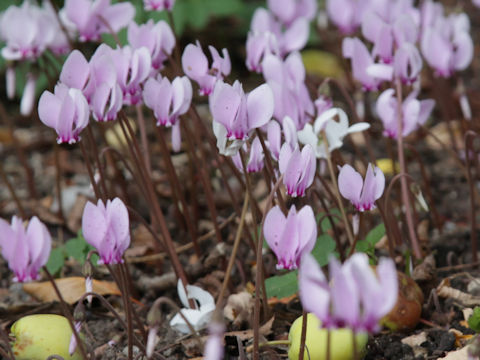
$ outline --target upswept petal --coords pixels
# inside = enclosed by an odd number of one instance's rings
[[[299,233],[299,249],[298,254],[303,253],[307,254],[311,252],[315,245],[317,237],[317,226],[314,213],[310,206],[304,206],[297,214],[297,225]]]
[[[270,209],[265,219],[263,230],[264,236],[266,241],[275,254],[279,253],[279,248],[281,245],[280,240],[281,242],[283,232],[285,227],[286,220],[285,216],[278,205]]]
[[[273,93],[271,89],[268,84],[263,84],[251,91],[247,96],[247,105],[248,127],[249,130],[260,127],[266,124],[272,117],[274,109],[274,102]]]
[[[206,56],[200,46],[201,45],[188,44],[185,48],[182,57],[182,67],[186,75],[192,79],[197,81],[198,78],[207,74],[208,70],[208,60]]]
[[[82,233],[87,243],[88,243],[96,248],[100,247],[101,243],[106,235],[107,233],[107,226],[105,214],[102,209],[90,202],[87,202],[86,206],[85,206],[82,218]],[[101,200],[98,201],[101,203]]]
[[[311,254],[307,253],[301,258],[300,264],[298,281],[299,283],[299,294],[302,305],[305,311],[314,313],[325,326],[328,326],[330,321],[329,309],[330,305],[330,289],[326,278],[315,258]]]
[[[85,86],[87,81],[90,74],[90,67],[87,61],[84,56],[80,51],[75,49],[68,57],[63,65],[62,70],[60,76],[60,81],[70,87],[76,88],[82,90]]]
[[[338,185],[341,195],[345,198],[349,200],[354,204],[359,204],[363,186],[363,180],[360,174],[356,171],[349,164],[345,164],[341,169],[338,178]]]
[[[228,132],[232,132],[232,124],[236,116],[241,103],[242,97],[233,87],[227,84],[222,81],[218,81],[215,86],[213,93],[209,100],[211,112],[214,120],[221,124],[226,128]]]

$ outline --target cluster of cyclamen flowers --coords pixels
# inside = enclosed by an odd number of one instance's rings
[[[342,32],[349,34],[361,26],[362,36],[373,44],[371,52],[359,38],[345,38],[343,44],[343,55],[351,60],[354,78],[361,83],[365,91],[377,91],[383,82],[400,80],[403,84],[413,84],[414,89],[402,103],[403,123],[402,136],[406,136],[425,123],[434,106],[434,100],[417,100],[419,85],[419,77],[423,66],[422,55],[437,76],[449,77],[456,71],[464,70],[471,62],[473,55],[473,44],[469,31],[469,20],[465,13],[445,15],[443,5],[430,0],[423,2],[420,8],[416,8],[411,1],[346,1],[337,1],[329,0],[327,4],[327,11],[330,19]],[[393,89],[387,89],[378,98],[376,106],[377,113],[384,125],[384,135],[393,138],[398,138],[397,114],[398,110],[397,95]]]
[[[47,262],[51,251],[51,236],[46,226],[35,216],[29,220],[26,230],[21,219],[14,216],[9,224],[4,220],[0,218],[0,246],[2,250],[2,255],[7,262],[11,271],[15,274],[14,281],[25,282],[37,279],[39,271]],[[123,262],[122,258],[123,254],[130,244],[129,216],[127,208],[119,198],[115,198],[113,201],[107,200],[106,204],[99,200],[97,206],[87,201],[82,218],[82,232],[85,240],[97,250],[100,258],[98,264],[117,264]]]

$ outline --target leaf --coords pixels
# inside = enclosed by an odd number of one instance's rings
[[[374,247],[381,239],[385,234],[385,225],[382,223],[372,229],[367,235],[365,239],[365,240],[370,246]]]
[[[86,241],[82,238],[77,238],[79,237],[68,240],[65,244],[65,248],[67,255],[67,256],[72,257],[81,264],[85,263],[87,249],[88,247]]]
[[[296,293],[298,289],[297,271],[293,271],[285,274],[273,276],[265,280],[265,285],[268,298],[275,297],[279,299],[290,296]]]
[[[324,212],[320,212],[317,216],[317,222],[321,219],[320,227],[322,231],[323,232],[327,232],[332,228],[330,220],[327,216],[324,217],[325,213]],[[330,210],[330,214],[332,215],[336,215],[341,216],[340,210],[335,208]],[[336,224],[340,221],[338,217],[336,216],[332,216],[333,223]]]
[[[47,262],[46,266],[48,270],[51,274],[55,274],[57,273],[63,268],[64,264],[65,257],[64,252],[64,248],[62,247],[58,247],[51,250],[48,262]]]
[[[328,264],[330,256],[333,254],[336,254],[335,249],[336,249],[336,245],[335,241],[330,235],[326,234],[322,234],[318,238],[315,246],[312,252],[312,254],[318,262],[320,266],[324,266]]]
[[[303,62],[308,73],[322,77],[329,77],[333,78],[342,79],[346,76],[338,58],[333,54],[324,51],[316,50],[306,50],[301,53]]]
[[[468,319],[468,324],[470,328],[478,333],[479,331],[480,333],[480,307],[475,307],[473,313]]]
[[[69,304],[73,304],[81,298],[85,292],[85,277],[67,277],[69,278],[56,279],[55,282],[64,300]],[[47,281],[45,282],[29,283],[23,284],[23,290],[40,301],[49,302],[58,301],[58,298],[51,283]],[[120,296],[121,294],[117,286],[114,282],[106,281],[101,281],[93,279],[93,291],[101,295],[115,295]]]

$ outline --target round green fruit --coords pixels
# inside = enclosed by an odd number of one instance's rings
[[[14,338],[14,342],[12,343],[12,347],[16,360],[44,360],[51,355],[60,355],[66,360],[81,360],[82,358],[77,350],[71,357],[68,352],[72,331],[68,321],[65,317],[59,315],[45,314],[38,314],[23,317],[14,323],[11,328],[11,334]]]
[[[304,359],[317,360],[327,360],[327,329],[320,328],[321,322],[314,314],[309,313],[307,316],[307,328],[305,346]],[[351,330],[346,328],[330,329],[330,360],[350,360],[354,359],[353,335]],[[298,360],[300,351],[301,334],[302,333],[302,316],[295,320],[290,329],[289,335],[290,345],[288,355],[290,360]],[[367,333],[357,333],[355,337],[357,356],[357,360],[363,357],[368,339]]]

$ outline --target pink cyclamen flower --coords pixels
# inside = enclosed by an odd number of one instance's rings
[[[28,2],[24,2],[21,7],[11,6],[3,13],[0,19],[0,38],[5,41],[6,45],[2,50],[2,56],[7,60],[35,60],[45,51],[51,42],[58,27],[58,22],[51,23],[48,15],[45,10]]]
[[[96,205],[88,201],[85,207],[82,218],[82,231],[86,242],[95,247],[100,255],[99,264],[116,264],[124,262],[121,257],[130,244],[129,216],[128,211],[125,205],[118,197],[112,200],[107,200],[106,206],[100,199]]]
[[[402,135],[404,137],[408,135],[426,122],[432,111],[435,104],[435,101],[431,99],[423,100],[417,100],[418,91],[412,91],[405,99],[402,105],[402,126],[403,124]],[[394,95],[394,89],[387,89],[378,97],[376,105],[377,113],[383,123],[384,129],[384,135],[394,139],[398,138],[398,106],[397,99]]]
[[[304,309],[315,314],[322,321],[322,326],[327,328],[348,327],[355,331],[366,331],[372,333],[380,331],[379,321],[384,316],[395,306],[398,295],[398,281],[394,262],[390,259],[380,258],[376,273],[369,264],[367,255],[363,253],[354,253],[342,266],[337,259],[331,257],[329,265],[330,282],[328,282],[317,262],[311,254],[307,254],[301,259],[299,274],[299,280],[300,298]]]
[[[39,100],[38,111],[40,120],[46,125],[56,130],[58,135],[57,142],[61,143],[65,142],[71,144],[80,140],[80,132],[88,125],[89,117],[89,109],[87,101],[80,90],[73,88],[69,88],[64,84],[60,83],[55,86],[54,95],[49,91],[44,91]]]
[[[375,201],[379,199],[382,195],[385,187],[385,177],[382,171],[377,167],[373,168],[371,164],[368,165],[365,181],[363,181],[362,177],[351,165],[345,164],[340,170],[338,178],[338,185],[341,195],[345,198],[351,201],[354,206],[358,211],[362,212],[366,210],[371,210],[375,208]]]
[[[22,282],[26,282],[37,279],[39,270],[48,260],[51,248],[51,237],[45,225],[35,216],[29,222],[26,231],[20,218],[13,216],[10,225],[4,220],[0,218],[0,246],[2,249],[2,255],[7,262],[10,269],[15,274],[14,281]]]
[[[95,41],[100,40],[101,34],[106,33],[117,32],[128,25],[133,19],[135,15],[135,8],[130,2],[123,2],[111,4],[111,0],[66,0],[65,5],[60,14],[61,18],[68,28],[75,29],[79,34],[80,41]]]
[[[449,77],[456,71],[460,71],[466,69],[472,61],[474,52],[474,45],[470,33],[470,25],[467,15],[463,13],[456,15],[451,15],[445,18],[442,13],[437,12],[431,15],[430,24],[426,26],[423,31],[420,43],[423,56],[427,62],[435,71],[438,76],[445,77]]]
[[[264,155],[260,140],[257,136],[252,142],[249,148],[249,157],[247,162],[246,167],[248,173],[259,172],[263,169],[264,165]],[[244,171],[242,161],[239,152],[232,156],[232,160],[237,169],[242,172]],[[247,144],[244,144],[243,147],[244,152],[247,153]]]
[[[422,68],[423,64],[422,58],[418,49],[415,45],[406,42],[401,45],[395,52],[394,59],[394,71],[395,77],[400,78],[401,81],[406,84],[411,84],[415,82]]]
[[[363,85],[364,90],[368,91],[377,90],[381,83],[386,80],[391,80],[393,73],[393,67],[387,64],[379,63],[375,63],[373,58],[366,46],[359,38],[344,38],[342,45],[343,56],[351,60],[353,77]]]
[[[123,102],[127,105],[136,105],[142,100],[142,91],[141,86],[146,81],[150,74],[152,66],[152,62],[149,50],[145,46],[134,50],[129,45],[112,51],[111,58],[115,66],[118,83],[123,92]]]
[[[293,197],[301,196],[305,196],[305,191],[313,182],[316,169],[316,159],[314,150],[310,144],[305,145],[301,152],[297,146],[293,151],[288,143],[285,143],[281,149],[279,157],[279,167],[280,173],[284,175],[283,182],[286,186],[287,194]]]
[[[143,0],[145,10],[150,11],[154,10],[157,11],[161,11],[165,10],[170,11],[172,10],[175,3],[175,0]]]
[[[171,84],[167,78],[163,78],[159,75],[157,79],[149,78],[144,86],[143,97],[146,106],[153,110],[157,122],[157,126],[172,126],[172,146],[175,151],[179,151],[181,146],[181,140],[180,125],[178,121],[179,116],[187,112],[190,106],[192,98],[192,87],[190,81],[186,76],[175,78]]]
[[[245,140],[251,131],[264,125],[270,120],[273,114],[274,104],[273,93],[269,86],[265,84],[259,86],[246,95],[243,90],[242,84],[238,81],[234,82],[233,86],[225,83],[219,80],[216,84],[213,92],[209,99],[210,110],[214,121],[222,125],[227,130],[226,137],[229,139]]]
[[[200,95],[210,95],[214,88],[217,81],[222,79],[230,74],[231,68],[231,61],[227,49],[222,50],[223,59],[213,46],[208,47],[213,61],[209,68],[207,56],[204,53],[198,40],[196,44],[188,44],[184,50],[182,57],[182,66],[183,70],[188,77],[198,83],[200,87],[199,91]]]
[[[289,270],[296,269],[300,263],[301,255],[310,253],[314,248],[317,236],[317,226],[312,208],[309,206],[304,206],[298,213],[294,205],[292,205],[286,218],[278,205],[270,209],[265,219],[263,230],[265,239],[270,247],[277,257],[278,262],[277,269],[287,269]]]
[[[139,25],[135,22],[131,23],[128,28],[127,36],[129,44],[135,49],[145,47],[149,50],[152,61],[152,67],[156,70],[162,69],[164,62],[172,52],[175,45],[175,37],[169,25],[164,21],[160,21],[155,24],[151,18],[149,21],[144,24]]]

